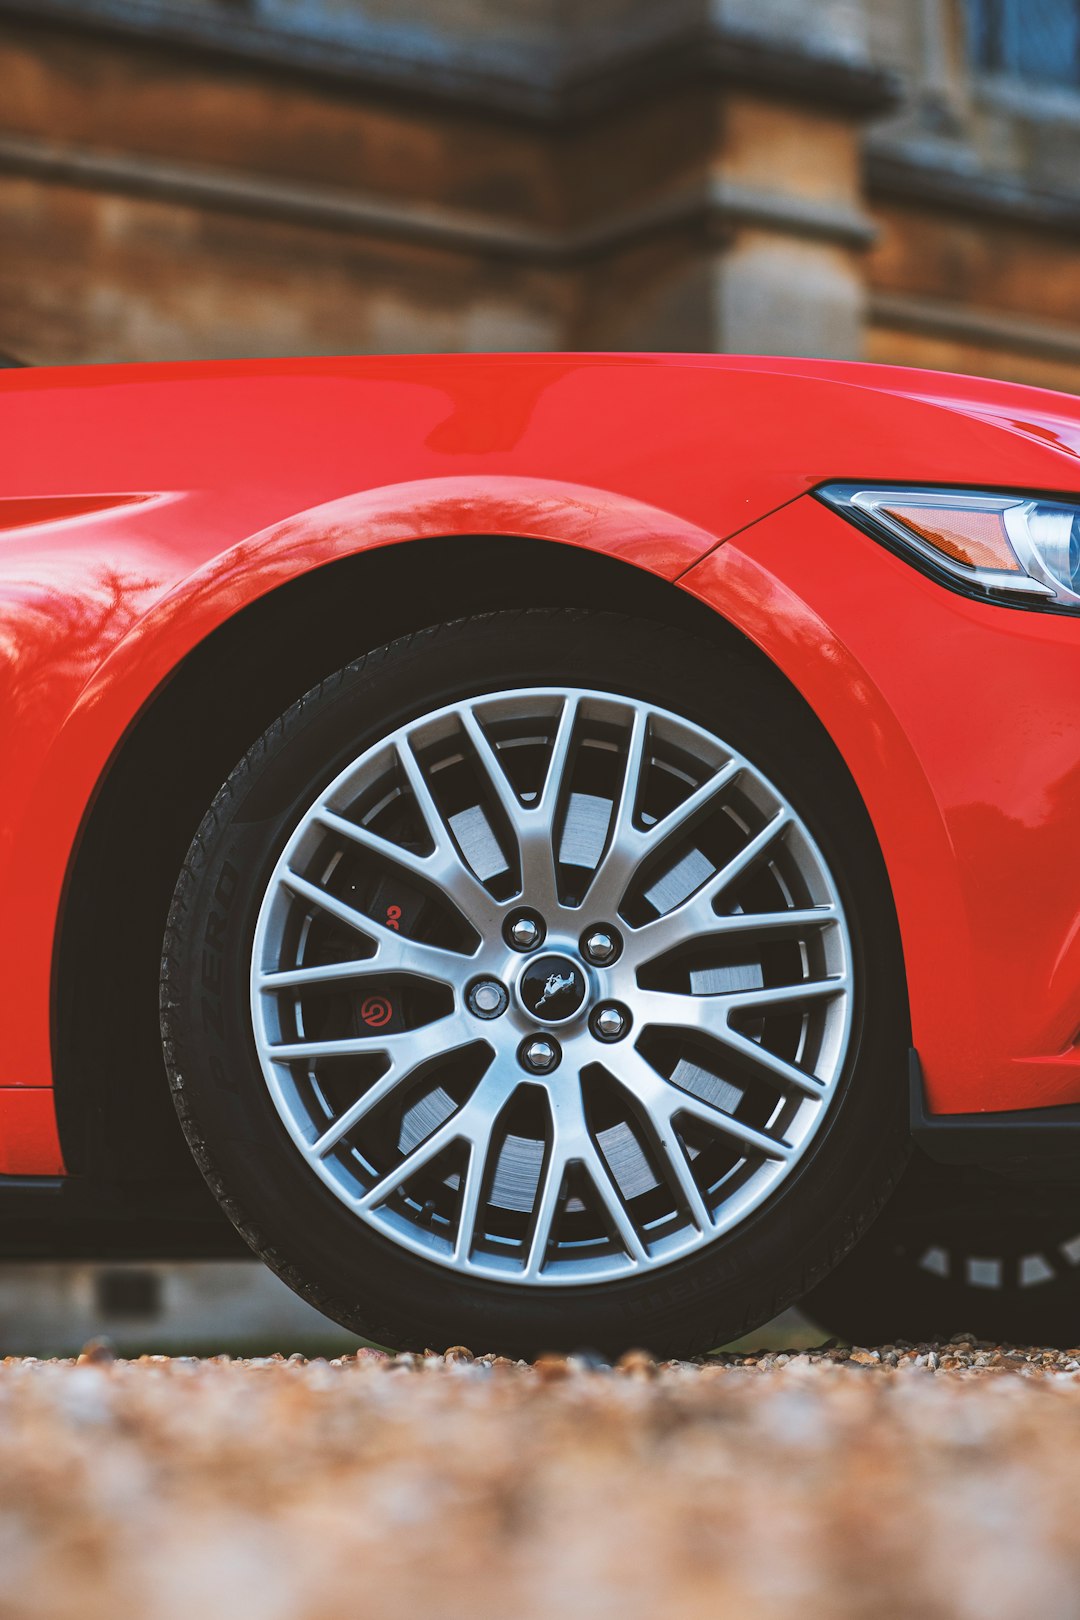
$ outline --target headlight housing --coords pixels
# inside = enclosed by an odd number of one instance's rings
[[[814,491],[822,501],[926,571],[975,597],[995,597],[1034,607],[1080,610],[1080,505],[1054,499],[964,491],[832,482]]]

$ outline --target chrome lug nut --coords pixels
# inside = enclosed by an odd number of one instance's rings
[[[519,1057],[524,1067],[536,1073],[549,1073],[557,1067],[561,1057],[561,1052],[557,1042],[549,1037],[534,1037],[526,1040],[519,1049]]]
[[[483,1019],[492,1019],[501,1015],[508,1005],[509,995],[504,986],[496,980],[480,980],[470,987],[467,996],[467,1004],[471,1012],[476,1016]]]
[[[582,950],[588,961],[598,966],[606,966],[615,960],[619,953],[621,942],[616,932],[608,928],[597,928],[589,931],[582,941]]]
[[[597,1008],[591,1020],[593,1031],[600,1039],[607,1041],[616,1041],[625,1034],[629,1026],[629,1018],[622,1008],[614,1004],[609,1004]]]
[[[514,947],[523,951],[530,951],[540,944],[544,936],[544,930],[541,921],[531,914],[523,912],[517,914],[510,919],[506,929],[507,938]]]

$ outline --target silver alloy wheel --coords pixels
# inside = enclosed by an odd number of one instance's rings
[[[853,993],[850,937],[834,878],[798,813],[749,761],[699,726],[657,707],[598,691],[534,688],[482,696],[426,714],[366,750],[316,798],[287,842],[267,885],[252,946],[251,1012],[260,1065],[278,1113],[301,1155],[339,1200],[390,1240],[464,1275],[532,1286],[585,1284],[646,1274],[728,1232],[777,1191],[820,1128],[839,1083],[850,1039]]]

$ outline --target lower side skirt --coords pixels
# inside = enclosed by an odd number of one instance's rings
[[[922,1071],[917,1053],[912,1048],[909,1061],[910,1125],[913,1144],[932,1160],[945,1165],[985,1167],[1019,1179],[1080,1181],[1080,1105],[1028,1110],[974,1114],[936,1115],[928,1113]]]

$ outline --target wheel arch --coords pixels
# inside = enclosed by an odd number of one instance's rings
[[[233,613],[193,648],[148,700],[109,761],[86,816],[70,863],[54,953],[52,1008],[54,1080],[61,1143],[68,1170],[111,1181],[162,1179],[185,1183],[198,1177],[169,1099],[157,1025],[157,965],[168,905],[186,850],[216,791],[247,748],[278,715],[317,681],[370,648],[434,622],[507,608],[575,607],[631,613],[735,645],[793,693],[791,684],[734,624],[677,585],[625,560],[555,540],[491,534],[419,539],[350,553],[299,574]],[[821,725],[804,703],[808,724]]]
[[[293,577],[232,614],[200,641],[157,688],[124,735],[96,786],[69,864],[54,949],[52,999],[53,1078],[63,1159],[69,1170],[109,1180],[126,1179],[137,1162],[139,1178],[190,1176],[192,1163],[175,1120],[160,1055],[156,1006],[157,959],[171,892],[188,846],[217,789],[246,749],[285,708],[318,680],[370,648],[430,623],[504,607],[580,606],[634,612],[708,634],[714,614],[686,593],[634,564],[569,544],[516,536],[479,535],[421,539],[349,553]]]

